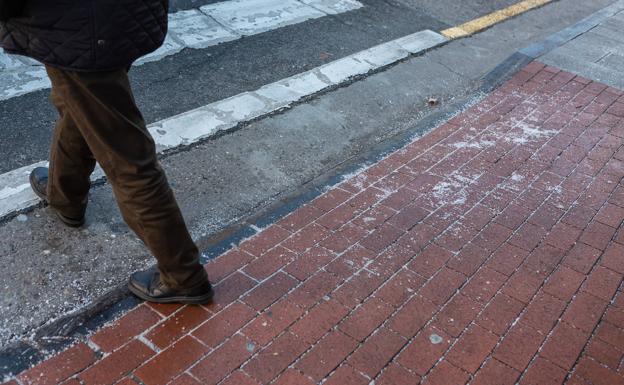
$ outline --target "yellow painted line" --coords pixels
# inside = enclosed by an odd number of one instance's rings
[[[525,0],[503,9],[496,11],[484,16],[454,27],[441,31],[441,34],[448,38],[453,39],[468,36],[483,30],[512,17],[519,15],[530,10],[544,5],[553,1],[554,0]]]

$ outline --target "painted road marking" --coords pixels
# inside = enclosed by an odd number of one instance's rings
[[[231,0],[225,3],[220,3],[207,5],[200,7],[201,11],[212,16],[216,20],[223,25],[226,25],[240,35],[252,35],[288,25],[299,23],[309,19],[322,17],[327,14],[315,8],[296,0],[253,0],[255,7],[249,7],[251,0]]]
[[[353,78],[382,68],[410,56],[438,46],[449,40],[445,37],[428,29],[368,49],[294,76],[266,85],[253,92],[247,92],[159,121],[148,126],[149,130],[154,137],[159,152],[183,145],[188,145],[214,135],[220,131],[232,128],[243,122],[269,114],[280,109],[287,108],[297,101],[319,92],[339,85]],[[36,205],[39,201],[29,188],[28,174],[34,167],[47,164],[45,161],[0,175],[0,218],[7,217],[19,211]],[[91,179],[97,179],[103,175],[99,169]]]
[[[442,31],[441,34],[450,39],[454,39],[468,36],[481,31],[492,26],[512,17],[517,16],[530,10],[552,2],[554,0],[525,0],[503,9],[499,10],[457,26]]]
[[[177,12],[169,15],[169,32],[162,47],[138,60],[134,65],[141,65],[148,62],[158,61],[164,57],[176,54],[185,48],[200,49],[248,36],[313,19],[360,9],[364,5],[356,0],[230,0],[204,6],[197,9]],[[45,70],[41,64],[33,60],[0,52],[0,101],[48,88],[50,84]]]
[[[0,213],[8,213],[18,211],[36,205],[40,201],[31,189],[28,181],[28,177],[32,168],[43,166],[47,166],[48,162],[44,161],[28,166],[17,169],[4,174],[0,175],[0,186],[4,186],[0,190]]]

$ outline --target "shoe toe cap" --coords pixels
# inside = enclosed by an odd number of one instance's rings
[[[133,273],[130,278],[129,284],[133,286],[143,292],[149,292],[154,275],[156,272],[155,268],[151,268],[146,270]]]

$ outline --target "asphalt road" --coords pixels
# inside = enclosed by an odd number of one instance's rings
[[[425,104],[428,97],[436,96],[444,107],[473,98],[483,76],[516,51],[570,25],[609,4],[611,0],[562,0],[505,22],[472,37],[453,42],[341,88],[316,97],[288,111],[244,125],[240,129],[167,156],[162,160],[194,237],[203,250],[224,229],[297,192],[312,181],[337,175],[345,165],[353,169],[399,135],[420,134],[418,123],[436,111]],[[149,123],[267,84],[370,47],[424,29],[441,30],[508,5],[514,1],[362,0],[365,6],[358,10],[308,21],[201,50],[186,49],[180,53],[133,69],[132,77],[137,99]],[[93,188],[86,228],[77,231],[63,228],[44,207],[0,225],[0,280],[3,294],[0,298],[0,348],[21,341],[33,345],[33,330],[59,317],[84,308],[110,290],[121,285],[131,271],[153,263],[151,256],[122,222],[108,186]],[[0,173],[47,158],[49,140],[55,116],[47,101],[48,91],[40,91],[0,102]]]
[[[466,1],[369,0],[363,0],[364,7],[355,11],[308,21],[204,49],[187,49],[175,55],[132,69],[132,81],[137,100],[148,122],[153,122],[239,93],[256,89],[263,85],[310,69],[381,43],[426,29],[437,31],[512,4],[514,0]],[[49,102],[49,89],[0,102],[0,174],[48,158],[50,138],[57,113]]]

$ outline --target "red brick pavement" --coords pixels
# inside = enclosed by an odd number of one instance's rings
[[[17,376],[11,384],[165,384],[298,385],[315,384],[366,385],[461,384],[487,385],[624,384],[624,183],[624,92],[534,62],[476,105],[301,208],[205,266],[216,284],[216,302],[208,307],[141,305],[70,349]]]

